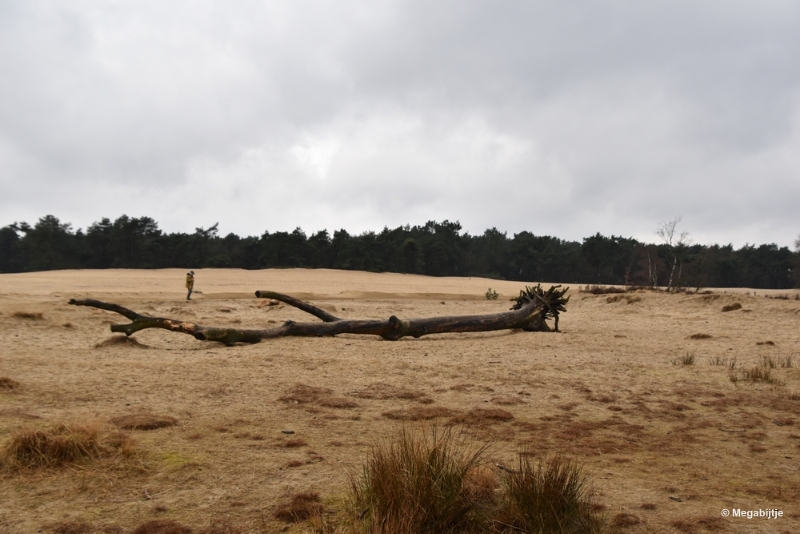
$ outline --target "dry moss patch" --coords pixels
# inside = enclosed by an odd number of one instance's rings
[[[148,346],[139,342],[133,338],[123,335],[119,336],[113,336],[101,342],[96,343],[94,347],[96,349],[112,347],[123,346],[142,349],[150,348]]]
[[[130,414],[112,418],[111,422],[119,428],[125,430],[152,430],[172,426],[178,423],[178,419],[170,416],[147,414]]]

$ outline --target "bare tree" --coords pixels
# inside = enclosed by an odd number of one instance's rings
[[[657,229],[656,233],[664,242],[667,246],[670,254],[669,265],[669,269],[670,273],[667,286],[668,291],[673,289],[673,282],[675,279],[676,266],[678,270],[677,282],[676,286],[679,285],[681,270],[681,259],[682,255],[691,243],[688,232],[682,232],[678,235],[676,235],[678,225],[681,221],[681,217],[677,216],[672,221],[661,223]]]

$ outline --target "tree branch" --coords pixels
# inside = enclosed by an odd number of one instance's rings
[[[129,324],[111,326],[111,331],[124,333],[128,336],[146,328],[158,328],[191,335],[200,341],[217,341],[229,346],[238,343],[257,343],[262,340],[290,336],[323,337],[341,334],[375,335],[387,340],[395,340],[408,336],[418,338],[425,335],[454,332],[483,332],[509,329],[550,330],[545,321],[549,317],[555,317],[557,330],[558,312],[565,311],[564,304],[568,301],[563,296],[567,289],[559,290],[554,285],[546,294],[538,286],[521,292],[513,309],[506,312],[482,315],[437,317],[405,320],[392,316],[385,320],[351,320],[338,318],[312,305],[289,296],[269,291],[258,291],[255,296],[279,300],[320,318],[324,323],[300,323],[289,321],[271,329],[245,329],[210,327],[174,319],[145,316],[116,304],[89,299],[68,301],[71,305],[92,307],[117,313],[131,320]]]

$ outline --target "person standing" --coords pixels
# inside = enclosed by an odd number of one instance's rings
[[[186,278],[186,288],[188,289],[187,300],[191,300],[191,295],[193,291],[194,281],[194,271],[191,271],[187,273]]]

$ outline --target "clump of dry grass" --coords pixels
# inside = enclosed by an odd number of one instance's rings
[[[613,517],[611,521],[611,526],[619,528],[625,528],[637,525],[641,523],[640,518],[633,514],[628,513],[624,512],[620,512]]]
[[[91,534],[97,530],[91,525],[83,521],[64,521],[50,526],[49,529],[53,534]]]
[[[454,416],[455,412],[447,408],[436,406],[417,406],[406,410],[401,409],[384,412],[382,415],[387,418],[397,420],[417,421],[422,420],[429,420],[442,417],[449,417]]]
[[[673,359],[672,362],[673,365],[678,365],[685,366],[694,365],[696,362],[696,357],[695,353],[691,352],[687,352],[686,354],[680,357]]]
[[[795,367],[793,359],[791,355],[783,356],[779,356],[763,355],[760,360],[760,366],[772,369],[785,368],[790,368]]]
[[[377,382],[353,393],[355,397],[366,399],[381,400],[399,399],[400,400],[412,400],[424,404],[429,404],[433,402],[424,392],[397,387],[383,382]]]
[[[105,432],[101,425],[94,423],[75,423],[71,424],[60,424],[49,430],[25,429],[15,432],[0,452],[0,459],[3,465],[12,469],[27,468],[50,468],[81,461],[98,459],[113,454],[120,454],[125,457],[133,456],[134,449],[133,442],[127,435],[117,432]]]
[[[95,343],[94,348],[96,349],[119,346],[123,346],[142,349],[150,348],[148,346],[139,342],[134,338],[123,335],[116,335],[118,336],[113,336],[101,342]]]
[[[39,312],[26,312],[19,311],[12,313],[12,317],[20,319],[35,320],[43,320],[44,318],[43,313]]]
[[[332,391],[331,389],[312,386],[302,384],[298,384],[294,386],[278,399],[283,402],[297,404],[304,404],[317,402],[324,396],[330,395]]]
[[[355,522],[366,532],[408,534],[474,531],[485,519],[485,515],[492,503],[493,493],[486,490],[492,484],[486,480],[486,471],[477,471],[482,465],[487,446],[469,446],[448,429],[442,431],[434,427],[429,430],[416,433],[403,429],[396,441],[374,445],[360,475],[351,477],[352,502],[356,516]]]
[[[179,420],[174,417],[161,415],[145,414],[130,414],[112,418],[111,422],[119,428],[125,430],[152,430],[176,425]]]
[[[504,492],[496,524],[500,525],[499,531],[547,533],[596,533],[602,530],[603,522],[598,510],[592,506],[593,494],[589,477],[577,462],[559,456],[533,464],[528,454],[520,454],[519,459],[519,466],[517,470],[505,470],[502,480]]]
[[[756,342],[756,345],[763,346],[761,345],[775,346],[775,344],[773,341],[769,340],[761,342]]]
[[[722,307],[722,312],[728,312],[738,310],[742,308],[742,306],[740,303],[736,302]]]
[[[19,382],[7,377],[0,377],[0,390],[11,391],[18,389],[20,385]]]
[[[482,425],[500,422],[507,422],[514,419],[514,415],[507,411],[499,409],[491,409],[475,408],[464,414],[456,416],[450,420],[453,423],[457,423],[471,425]]]
[[[296,448],[303,447],[308,445],[307,441],[301,438],[296,438],[290,439],[282,443],[282,446],[288,448]]]
[[[349,399],[340,397],[327,397],[329,398],[324,398],[319,401],[319,405],[325,407],[341,409],[350,409],[358,407],[357,403]]]
[[[608,294],[613,294],[624,293],[628,292],[628,288],[623,288],[610,286],[592,285],[587,285],[583,287],[579,287],[579,292],[583,293],[587,293],[595,295]]]
[[[312,517],[321,515],[323,511],[323,507],[319,493],[312,491],[308,491],[293,495],[288,502],[281,503],[276,509],[273,514],[276,519],[292,523],[306,520]]]
[[[716,366],[721,366],[726,367],[731,370],[735,369],[737,364],[737,360],[735,356],[729,359],[726,357],[717,356],[713,358],[709,358],[709,365]]]
[[[133,534],[192,534],[192,529],[188,526],[169,519],[159,519],[145,522],[136,527],[133,531]]]
[[[755,366],[749,369],[740,369],[737,374],[733,372],[729,374],[730,381],[736,384],[740,381],[755,383],[756,382],[761,382],[776,385],[780,385],[781,381],[771,375],[771,369],[768,367]]]

